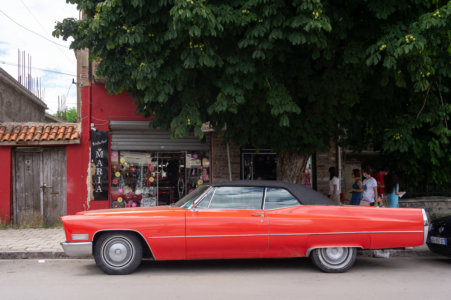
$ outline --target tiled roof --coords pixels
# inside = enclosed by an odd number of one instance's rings
[[[39,145],[62,144],[76,144],[80,143],[80,123],[41,123],[21,122],[19,123],[0,123],[0,146],[4,145]]]

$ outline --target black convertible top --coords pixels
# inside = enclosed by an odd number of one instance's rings
[[[301,184],[295,184],[279,181],[257,180],[253,181],[249,180],[243,180],[241,181],[235,181],[216,183],[210,185],[214,187],[229,186],[256,187],[275,187],[283,188],[291,192],[302,204],[307,205],[338,205],[338,204],[316,191]]]

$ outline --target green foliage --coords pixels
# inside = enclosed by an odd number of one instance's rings
[[[100,58],[99,73],[108,78],[106,89],[117,94],[125,90],[135,97],[139,113],[147,116],[155,114],[151,126],[171,129],[174,136],[182,136],[191,130],[201,137],[200,125],[208,121],[217,129],[227,128],[224,137],[242,145],[251,145],[257,148],[271,148],[276,151],[294,151],[305,154],[329,149],[329,141],[340,137],[346,146],[356,150],[373,148],[389,155],[417,180],[427,179],[436,182],[449,182],[451,174],[448,121],[450,113],[449,102],[451,37],[450,3],[438,1],[403,0],[399,1],[245,0],[161,0],[157,1],[85,0],[68,0],[86,13],[83,20],[66,19],[57,24],[54,36],[74,37],[73,49],[90,48],[91,59]],[[426,176],[420,173],[426,166],[431,170]]]
[[[54,114],[54,116],[62,120],[64,120],[71,123],[76,123],[77,121],[77,112],[76,108],[70,108],[70,109],[63,111],[59,111]]]
[[[374,90],[375,102],[379,104],[377,115],[373,112],[355,111],[359,118],[366,121],[361,127],[372,130],[362,134],[362,145],[372,146],[382,152],[391,169],[409,178],[411,184],[435,183],[445,187],[451,182],[451,155],[449,122],[451,113],[451,106],[449,102],[451,81],[451,53],[448,49],[451,45],[451,2],[434,1],[430,3],[426,2],[411,1],[410,6],[416,13],[406,17],[409,23],[397,18],[396,24],[384,27],[376,42],[368,47],[366,64],[379,70],[379,80],[385,87],[382,94]],[[399,4],[403,2],[392,2]]]

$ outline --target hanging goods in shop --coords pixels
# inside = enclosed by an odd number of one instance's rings
[[[208,168],[209,166],[209,160],[207,158],[203,158],[202,161],[202,165],[204,168]]]
[[[179,199],[184,195],[184,189],[185,185],[183,177],[179,177],[177,183],[177,188]]]

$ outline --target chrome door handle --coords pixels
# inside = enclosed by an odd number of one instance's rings
[[[259,217],[264,217],[264,214],[262,213],[253,213],[252,216]]]

